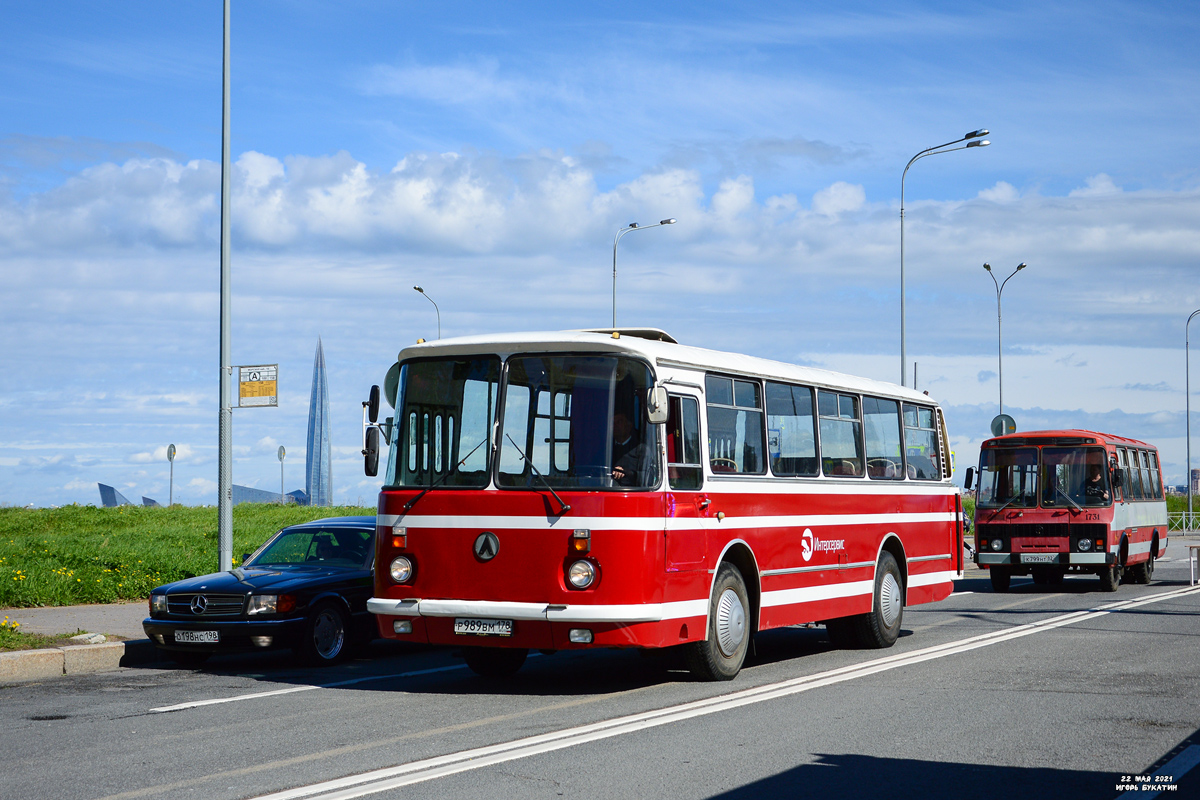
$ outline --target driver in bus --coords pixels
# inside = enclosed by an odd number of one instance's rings
[[[620,485],[634,485],[638,483],[639,465],[645,455],[645,450],[630,418],[626,412],[619,410],[614,413],[612,424],[613,430],[612,461],[614,465],[612,477]]]
[[[1089,474],[1085,486],[1085,497],[1090,498],[1096,498],[1093,502],[1106,503],[1108,502],[1109,495],[1104,483],[1103,476],[1103,469],[1101,465],[1096,463],[1089,464]]]

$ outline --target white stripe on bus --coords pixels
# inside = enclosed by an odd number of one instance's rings
[[[727,516],[723,519],[691,517],[638,517],[626,516],[578,517],[569,515],[553,518],[542,516],[464,515],[377,515],[377,526],[386,528],[399,524],[416,531],[425,528],[439,529],[500,530],[572,530],[576,529],[603,530],[700,530],[715,526],[732,529],[831,527],[855,525],[895,525],[945,522],[950,524],[958,519],[954,512],[800,515],[765,515]]]

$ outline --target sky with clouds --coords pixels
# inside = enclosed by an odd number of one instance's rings
[[[913,3],[881,9],[880,3],[662,3],[573,9],[557,3],[264,2],[232,4],[232,363],[280,365],[280,407],[234,410],[234,482],[277,492],[283,444],[285,488],[301,487],[314,348],[321,337],[330,376],[335,501],[372,505],[379,482],[361,474],[361,402],[405,344],[437,335],[434,307],[411,288],[420,283],[440,308],[443,335],[603,326],[611,323],[612,237],[624,224],[676,217],[677,224],[624,236],[620,245],[617,323],[665,328],[681,341],[899,382],[900,175],[914,153],[987,127],[992,145],[919,160],[905,179],[907,352],[919,385],[945,406],[961,478],[999,408],[996,295],[984,261],[1002,278],[1028,262],[1003,293],[1004,407],[1022,429],[1084,427],[1140,438],[1160,446],[1168,483],[1183,483],[1186,467],[1184,321],[1200,304],[1199,8],[1185,3]],[[165,447],[175,443],[174,499],[191,504],[216,503],[222,3],[62,2],[7,7],[0,51],[0,371],[0,505],[99,503],[98,481],[164,502],[172,488]]]

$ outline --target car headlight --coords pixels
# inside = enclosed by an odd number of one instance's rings
[[[164,594],[155,594],[150,596],[150,607],[151,613],[167,613],[168,609],[167,596]]]
[[[1077,545],[1079,550],[1085,552],[1090,551],[1092,547],[1092,540],[1084,538],[1079,540]]]
[[[991,542],[991,549],[994,551],[1000,551],[1003,546],[1003,541],[1000,539],[993,539]]]
[[[279,596],[273,595],[254,595],[249,598],[249,603],[247,613],[248,615],[269,614],[277,613]]]
[[[413,566],[411,560],[404,556],[398,556],[391,561],[390,569],[390,573],[393,580],[398,583],[404,583],[410,580],[413,574]]]
[[[595,578],[595,567],[590,561],[584,560],[574,562],[569,568],[567,575],[570,583],[576,588],[582,589],[591,585]]]

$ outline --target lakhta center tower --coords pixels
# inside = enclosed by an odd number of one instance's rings
[[[315,357],[308,421],[306,467],[306,492],[310,506],[332,506],[331,446],[328,386],[322,343],[319,337]]]

